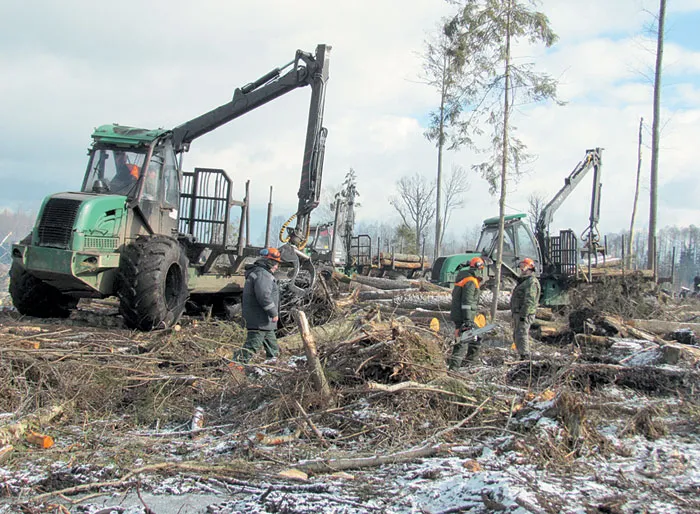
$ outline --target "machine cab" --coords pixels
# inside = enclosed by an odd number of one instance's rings
[[[142,214],[141,221],[147,223],[153,232],[164,234],[177,235],[179,195],[179,176],[177,162],[171,141],[167,139],[157,139],[149,145],[127,146],[102,143],[98,142],[90,149],[88,166],[81,190],[87,193],[117,195],[125,196],[131,205],[138,206]]]
[[[541,261],[540,252],[534,236],[530,228],[525,221],[526,214],[517,214],[505,216],[505,225],[503,247],[503,263],[515,273],[521,260],[528,257],[535,261],[537,272],[541,272]],[[476,249],[482,254],[496,262],[497,255],[498,217],[485,220],[481,235]]]

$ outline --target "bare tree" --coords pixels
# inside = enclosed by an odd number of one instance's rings
[[[469,190],[470,186],[468,179],[466,170],[462,167],[457,165],[453,165],[450,175],[445,185],[445,200],[440,233],[438,248],[442,246],[445,233],[453,212],[456,209],[464,206],[464,194]]]
[[[529,195],[528,200],[528,206],[529,224],[534,234],[536,230],[537,222],[543,210],[547,204],[547,198],[541,192],[536,192]]]
[[[430,182],[423,176],[417,173],[413,175],[403,177],[396,183],[397,191],[397,195],[389,198],[390,203],[397,211],[401,217],[404,224],[414,229],[417,243],[422,241],[422,235],[429,224],[435,215],[436,206],[433,200],[436,188],[435,182]]]
[[[666,5],[666,0],[660,0],[657,34],[657,45],[655,69],[654,94],[652,130],[651,172],[650,183],[650,201],[649,224],[648,247],[648,259],[647,264],[649,269],[654,269],[656,257],[655,239],[657,222],[657,195],[658,173],[659,135],[659,130],[661,94],[661,81],[664,43],[664,29]]]
[[[438,108],[430,113],[430,124],[425,133],[426,139],[435,142],[438,151],[437,162],[435,231],[434,260],[439,255],[446,223],[442,214],[448,210],[446,205],[443,211],[442,203],[442,176],[443,156],[447,139],[451,142],[449,149],[457,148],[466,142],[463,138],[457,137],[456,133],[451,133],[451,129],[456,128],[460,125],[460,118],[465,110],[461,98],[461,94],[465,56],[457,47],[453,46],[445,33],[443,26],[440,33],[432,39],[426,42],[426,48],[424,57],[422,81],[439,91],[440,97],[440,104]]]
[[[631,269],[632,259],[632,252],[634,236],[634,229],[640,185],[641,168],[642,158],[642,142],[643,118],[640,117],[638,140],[638,146],[636,184],[631,218],[629,236],[627,243],[627,256],[625,266]]]

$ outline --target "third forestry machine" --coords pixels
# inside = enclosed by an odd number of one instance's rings
[[[602,148],[588,149],[585,155],[565,180],[564,185],[538,215],[534,235],[527,222],[525,214],[506,215],[503,249],[503,268],[502,273],[505,289],[511,289],[518,274],[518,263],[527,256],[535,261],[542,286],[541,302],[545,305],[562,305],[568,303],[568,290],[571,283],[583,277],[584,272],[579,265],[579,258],[587,259],[587,279],[591,279],[591,268],[601,254],[605,259],[604,249],[600,244],[598,225],[600,215]],[[477,248],[474,252],[439,257],[433,268],[431,280],[445,287],[451,287],[460,265],[479,255],[488,263],[485,269],[490,277],[495,276],[495,263],[497,259],[497,242],[499,217],[484,220]],[[581,248],[574,230],[563,230],[556,236],[550,235],[550,225],[556,211],[586,175],[589,170],[593,170],[593,182],[589,225],[581,237]]]
[[[42,317],[67,316],[81,298],[99,298],[118,295],[121,313],[128,327],[148,330],[172,326],[183,313],[187,299],[237,302],[245,280],[241,272],[245,259],[257,256],[260,248],[249,246],[243,234],[249,209],[249,194],[244,201],[233,200],[231,179],[222,169],[196,168],[192,172],[182,170],[182,157],[195,139],[295,89],[311,86],[311,96],[302,166],[295,226],[288,229],[287,244],[281,247],[282,259],[291,266],[288,287],[297,294],[305,294],[313,283],[315,272],[310,260],[300,251],[309,236],[310,213],[319,203],[326,132],[322,125],[331,47],[319,44],[314,54],[298,51],[290,62],[235,90],[231,101],[171,129],[141,129],[114,124],[101,126],[93,132],[88,164],[80,191],[54,194],[44,199],[32,233],[13,247],[10,290],[15,307],[23,314]],[[238,238],[232,236],[232,206],[242,207]],[[223,268],[214,263],[227,260]]]

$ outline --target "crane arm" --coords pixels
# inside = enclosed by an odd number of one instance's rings
[[[602,159],[602,148],[587,149],[584,159],[578,163],[574,169],[565,180],[565,184],[542,210],[537,220],[535,235],[539,245],[543,252],[543,258],[546,258],[547,241],[549,233],[549,227],[552,221],[554,214],[566,199],[581,181],[590,169],[595,169],[594,178],[591,218],[591,225],[596,225],[599,217],[600,201],[600,170]]]
[[[295,89],[309,85],[314,85],[319,74],[328,76],[327,54],[331,48],[326,45],[318,45],[315,56],[309,53],[297,50],[295,58],[284,66],[272,70],[253,82],[236,89],[231,101],[180,125],[172,129],[173,144],[176,152],[187,151],[190,143],[195,139]]]

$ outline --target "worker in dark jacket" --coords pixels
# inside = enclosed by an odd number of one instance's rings
[[[479,257],[474,257],[469,263],[469,267],[459,271],[452,291],[451,314],[451,319],[455,324],[455,341],[450,358],[448,360],[448,368],[453,371],[459,368],[466,356],[466,361],[473,361],[477,355],[481,344],[477,337],[465,341],[461,341],[461,334],[476,327],[474,319],[478,313],[478,304],[480,293],[480,288],[483,278],[480,272],[484,267],[484,261]]]
[[[513,336],[517,352],[522,360],[528,359],[530,355],[529,332],[530,327],[535,318],[536,310],[539,302],[541,291],[541,287],[539,281],[535,275],[535,265],[533,260],[529,258],[525,258],[519,263],[519,267],[521,274],[518,284],[512,292],[510,304],[513,322]]]
[[[261,257],[245,271],[245,282],[242,301],[242,313],[247,327],[247,337],[244,346],[234,354],[233,359],[240,363],[247,363],[263,345],[268,359],[277,357],[279,349],[275,333],[279,315],[279,289],[274,274],[278,269],[281,258],[279,250],[275,248],[266,248],[261,251]]]

